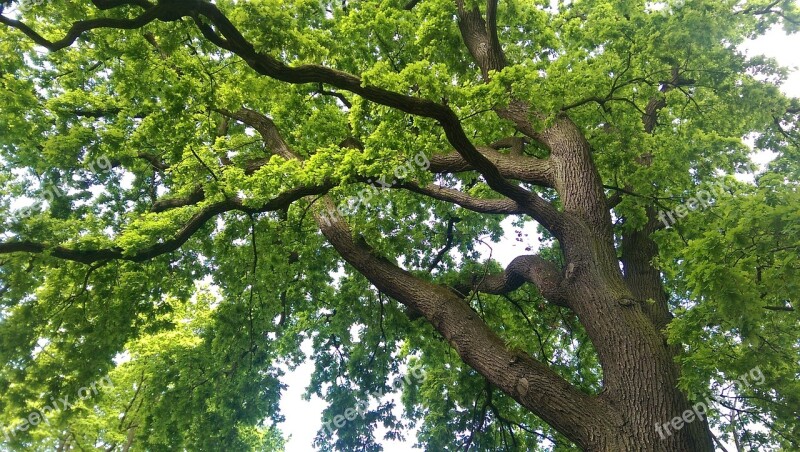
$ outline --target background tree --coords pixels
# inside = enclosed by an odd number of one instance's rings
[[[301,341],[312,340],[315,370],[309,391],[327,400],[326,420],[397,384],[407,363],[421,364],[429,377],[404,391],[405,416],[399,420],[385,403],[334,432],[320,431],[316,443],[324,450],[381,450],[374,428],[382,423],[393,438],[420,420],[419,443],[430,450],[713,450],[714,430],[743,449],[797,448],[800,441],[796,299],[799,263],[797,100],[782,97],[777,87],[787,74],[771,60],[744,57],[735,46],[778,23],[795,32],[800,15],[791,0],[665,2],[589,0],[552,5],[526,1],[250,1],[95,0],[42,2],[15,12],[13,2],[0,14],[0,135],[3,238],[0,244],[0,421],[11,426],[54,395],[69,394],[109,373],[115,388],[50,417],[49,423],[15,433],[8,444],[24,449],[217,450],[280,449],[280,369],[302,363]],[[504,218],[540,225],[539,254],[518,256],[506,269],[481,255],[481,244],[500,239]],[[667,230],[657,213],[679,208],[701,189],[721,180],[729,189],[709,209],[697,209]],[[709,422],[695,420],[661,439],[656,428],[710,395],[716,400]],[[736,182],[731,175],[754,172],[749,155],[767,149],[779,157],[751,183]],[[763,370],[765,385],[725,387],[756,366]]]

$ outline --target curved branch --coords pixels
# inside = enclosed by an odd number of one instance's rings
[[[480,213],[495,214],[505,214],[509,215],[518,214],[524,214],[525,210],[515,201],[508,199],[481,199],[470,196],[458,190],[433,184],[422,187],[417,184],[412,182],[396,184],[394,188],[401,188],[436,199],[447,202],[456,204],[466,209]]]
[[[47,254],[53,257],[87,264],[110,260],[126,260],[136,262],[143,262],[178,249],[187,241],[210,219],[220,214],[230,211],[239,211],[247,213],[261,213],[286,209],[295,201],[307,196],[324,194],[331,189],[332,184],[309,187],[301,187],[282,193],[258,208],[251,208],[244,206],[240,199],[234,198],[205,206],[190,219],[172,238],[132,253],[127,252],[121,248],[115,247],[100,249],[83,249],[60,246],[53,246],[43,243],[28,241],[15,241],[0,243],[0,254],[6,254],[22,252],[37,254]]]
[[[290,67],[268,54],[257,52],[254,47],[216,6],[209,2],[192,1],[183,3],[163,2],[147,10],[136,19],[94,19],[75,23],[65,38],[56,42],[50,42],[21,22],[0,16],[3,22],[18,28],[38,43],[52,51],[67,47],[86,31],[103,27],[128,29],[140,27],[156,19],[174,20],[191,14],[203,35],[218,46],[239,56],[258,73],[282,81],[294,84],[326,84],[351,92],[371,101],[414,115],[436,120],[444,131],[449,142],[465,161],[482,174],[491,188],[525,206],[530,215],[556,236],[560,235],[562,219],[558,211],[536,194],[506,180],[494,164],[480,152],[476,148],[466,135],[455,112],[447,106],[425,99],[410,96],[366,84],[357,76],[320,65],[305,65]],[[111,0],[109,7],[118,3]],[[204,22],[200,16],[208,20],[210,24]]]
[[[57,41],[50,41],[39,34],[24,23],[18,20],[13,19],[0,15],[0,22],[18,30],[25,34],[37,44],[46,48],[52,52],[57,51],[70,46],[85,32],[101,28],[132,29],[140,28],[157,19],[166,10],[161,6],[156,6],[147,10],[142,14],[134,19],[102,18],[79,21],[73,24],[65,36],[61,39]],[[108,2],[111,3],[125,3],[123,2]]]
[[[561,288],[563,278],[561,270],[552,262],[545,259],[538,255],[523,255],[515,258],[502,273],[490,275],[475,275],[466,283],[454,288],[460,293],[465,293],[472,291],[499,295],[508,293],[518,289],[526,282],[534,284],[545,299],[558,306],[569,307]]]
[[[251,109],[243,108],[233,112],[223,109],[212,109],[223,115],[241,122],[255,129],[261,136],[268,149],[274,154],[282,157],[288,160],[299,158],[297,154],[292,150],[283,138],[274,122],[267,116]],[[247,171],[254,171],[267,161],[257,161],[253,163],[258,166],[254,168],[251,164]]]
[[[278,80],[294,84],[327,84],[353,93],[365,99],[412,115],[430,118],[436,120],[445,132],[446,138],[463,159],[484,176],[491,188],[527,207],[532,216],[546,228],[558,236],[561,225],[561,218],[556,209],[541,211],[544,201],[536,194],[506,180],[494,164],[475,147],[466,135],[455,112],[447,106],[426,99],[409,96],[378,87],[367,85],[358,76],[319,65],[305,65],[290,67],[270,55],[257,52],[253,46],[215,5],[208,3],[197,4],[197,11],[215,26],[216,30],[205,24],[199,18],[195,21],[207,39],[239,56],[258,73]]]

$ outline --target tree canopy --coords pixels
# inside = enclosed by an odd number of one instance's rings
[[[373,401],[363,416],[318,433],[314,443],[322,450],[381,450],[380,425],[395,439],[418,427],[416,441],[425,450],[682,450],[710,450],[728,441],[741,450],[797,450],[800,446],[800,345],[796,296],[800,291],[800,103],[778,89],[789,73],[770,58],[745,56],[737,46],[777,25],[792,34],[800,28],[800,8],[792,0],[582,1],[485,0],[215,0],[11,0],[0,3],[0,399],[0,444],[15,450],[283,450],[280,403],[284,372],[311,358],[316,365],[308,391],[329,403],[321,422]],[[531,249],[504,268],[482,252],[502,237],[508,217],[516,229],[536,223],[539,237],[520,237]],[[114,383],[38,422],[30,414],[105,377]],[[659,427],[703,399],[713,401],[707,416],[660,436]],[[402,388],[403,416],[371,395]],[[755,167],[751,155],[768,151],[776,156],[764,169]],[[758,368],[764,384],[731,384]],[[425,379],[405,379],[409,366],[425,370]],[[310,357],[299,348],[305,340],[314,344]]]

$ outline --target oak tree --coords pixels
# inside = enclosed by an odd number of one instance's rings
[[[429,450],[482,450],[705,451],[730,440],[740,450],[799,447],[798,314],[800,207],[797,122],[800,104],[778,91],[788,72],[771,59],[744,56],[737,46],[777,25],[796,32],[800,13],[792,0],[611,1],[454,0],[55,0],[44,2],[4,2],[0,8],[0,210],[3,214],[0,243],[0,417],[7,446],[28,450],[276,450],[284,447],[279,427],[283,372],[306,360],[300,344],[310,340],[315,368],[308,392],[328,401],[324,422],[355,406],[369,406],[364,415],[318,433],[316,444],[323,450],[382,450],[375,428],[396,439],[416,424],[418,444]],[[28,415],[108,374],[115,386],[47,414],[46,423]],[[513,227],[528,250],[503,268],[485,252]],[[402,386],[403,415],[372,395]],[[766,169],[754,168],[750,156],[767,150],[776,156]],[[410,364],[426,370],[424,381],[401,379]],[[526,223],[540,228],[536,238],[523,234]],[[694,407],[709,399],[707,418]]]

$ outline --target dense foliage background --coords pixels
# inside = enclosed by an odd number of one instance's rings
[[[315,370],[308,392],[327,401],[326,420],[364,402],[370,393],[404,385],[402,418],[384,403],[331,434],[321,429],[316,444],[323,450],[382,450],[373,429],[381,424],[396,438],[416,422],[419,443],[429,450],[573,450],[568,440],[471,371],[429,325],[374,288],[327,244],[310,214],[311,196],[274,212],[227,211],[204,222],[180,248],[151,258],[124,260],[171,241],[201,207],[236,196],[253,209],[292,187],[331,181],[330,193],[362,241],[418,276],[456,286],[462,274],[499,272],[500,264],[480,257],[481,243],[499,240],[503,216],[480,214],[406,190],[387,189],[354,207],[366,179],[393,178],[394,169],[417,156],[443,154],[450,148],[438,124],[316,84],[291,85],[255,74],[243,61],[208,41],[190,18],[172,22],[153,22],[135,30],[95,29],[58,52],[48,52],[14,27],[0,26],[0,230],[4,242],[28,241],[80,250],[111,249],[120,256],[83,263],[55,258],[48,253],[0,253],[0,426],[13,426],[53,398],[73,393],[108,374],[114,385],[2,443],[16,450],[54,450],[58,447],[146,450],[281,450],[281,370],[302,363],[301,341],[313,341]],[[322,64],[362,76],[363,83],[449,104],[475,142],[490,143],[515,134],[512,126],[491,112],[514,94],[553,114],[564,110],[584,130],[609,195],[624,194],[614,210],[616,232],[643,226],[647,205],[670,211],[718,180],[730,188],[707,209],[696,209],[672,227],[654,233],[661,250],[657,264],[667,281],[674,315],[667,334],[682,347],[683,388],[695,397],[715,396],[714,431],[746,451],[800,448],[800,347],[796,296],[800,291],[800,152],[797,125],[800,104],[777,89],[788,73],[768,58],[746,58],[736,46],[776,24],[795,33],[800,15],[794,1],[693,0],[658,4],[634,0],[587,0],[575,2],[505,1],[499,3],[499,37],[512,64],[485,83],[462,43],[451,0],[321,2],[317,0],[220,0],[215,3],[259,50],[287,62]],[[578,320],[568,310],[545,303],[534,287],[526,286],[506,296],[479,294],[468,299],[482,318],[510,344],[541,361],[590,394],[601,390],[601,376],[596,356]],[[19,19],[50,40],[58,41],[75,21],[96,17],[136,17],[137,7],[100,11],[88,1],[66,0],[4,7],[3,17]],[[269,116],[304,163],[275,157],[256,131],[224,115],[244,106]],[[475,172],[436,174],[416,164],[406,180],[457,187],[478,198],[495,196]],[[646,104],[661,94],[666,103],[651,134],[641,126]],[[731,389],[730,382],[757,366],[764,372],[765,384]],[[162,202],[193,194],[200,185],[205,197],[198,205],[166,209]],[[399,383],[409,362],[420,365],[427,374],[423,382]],[[749,156],[765,150],[777,155],[764,171],[756,172]],[[544,233],[540,244],[525,238],[556,262],[560,255],[551,237]],[[552,190],[536,188],[546,199],[556,199]],[[542,155],[532,143],[523,152]]]

